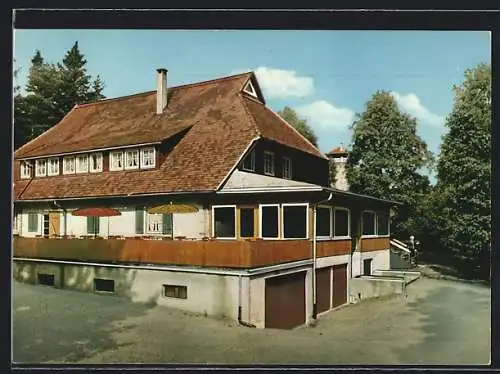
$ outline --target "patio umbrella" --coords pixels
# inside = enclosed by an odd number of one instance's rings
[[[78,209],[72,212],[73,217],[74,216],[97,217],[103,217],[118,216],[122,215],[120,211],[112,208],[102,207],[92,207],[90,208],[84,208]],[[94,237],[96,237],[96,227],[94,227]],[[108,238],[109,236],[109,217],[108,219]],[[95,226],[95,221],[94,224]]]
[[[148,208],[147,211],[150,214],[163,214],[184,213],[190,213],[199,211],[196,206],[185,204],[174,204],[171,202],[170,204],[166,204]],[[173,221],[172,223],[172,234],[173,232]]]

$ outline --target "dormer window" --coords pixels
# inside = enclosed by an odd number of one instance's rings
[[[124,165],[123,160],[124,157],[123,152],[119,151],[115,151],[117,152],[111,152],[110,155],[110,170],[113,171],[123,170]]]
[[[75,172],[75,157],[65,157],[63,160],[63,174],[74,174]]]
[[[51,176],[59,175],[59,159],[57,158],[52,158],[48,160],[48,175]]]
[[[251,171],[255,171],[255,150],[252,150],[247,156],[243,162],[242,166],[243,170]]]
[[[125,153],[125,169],[138,169],[139,167],[139,150],[135,149],[131,150],[127,150]]]
[[[94,153],[90,155],[90,172],[93,173],[98,172],[102,172],[103,168],[103,160],[102,153]]]
[[[243,91],[248,94],[256,98],[257,98],[257,95],[255,90],[250,80],[246,85]]]
[[[84,173],[88,172],[88,156],[86,155],[79,155],[77,156],[76,157],[76,173]]]
[[[31,178],[31,173],[32,163],[28,161],[22,161],[21,164],[21,178],[23,179],[27,179]]]
[[[45,159],[39,159],[41,160],[36,160],[36,168],[35,175],[38,177],[43,177],[47,175],[47,163]]]
[[[288,157],[283,157],[283,170],[282,177],[287,179],[291,179],[292,177],[292,163],[290,158]]]
[[[275,173],[274,154],[272,152],[266,151],[264,153],[264,174],[265,174],[273,176],[275,175]]]
[[[141,149],[141,168],[154,168],[155,166],[155,162],[156,156],[154,147],[149,147]]]

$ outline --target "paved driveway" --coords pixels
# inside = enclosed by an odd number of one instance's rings
[[[490,359],[490,289],[483,286],[451,281],[422,278],[408,286],[408,296],[363,301],[319,317],[317,326],[292,330],[255,329],[236,326],[233,322],[196,316],[162,307],[137,304],[114,296],[106,296],[14,283],[13,306],[13,345],[15,362],[34,363],[48,362],[113,363],[156,363],[273,364],[387,365],[394,364],[488,364]]]

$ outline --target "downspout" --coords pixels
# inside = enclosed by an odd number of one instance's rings
[[[330,193],[329,197],[325,200],[317,202],[313,205],[313,228],[312,233],[313,233],[312,237],[313,245],[313,254],[312,275],[312,279],[313,309],[312,318],[315,319],[317,318],[317,311],[316,288],[316,265],[317,251],[316,228],[316,222],[317,216],[316,218],[317,207],[319,204],[327,202],[331,200],[333,196],[333,193]]]
[[[256,326],[250,323],[246,322],[242,320],[242,276],[238,274],[238,324],[248,327],[250,327],[255,328]]]

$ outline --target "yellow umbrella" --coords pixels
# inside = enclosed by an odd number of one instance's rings
[[[151,214],[157,214],[178,213],[188,213],[197,212],[198,210],[199,209],[195,206],[186,204],[175,204],[169,203],[171,204],[166,204],[153,207],[147,209],[147,212]]]

